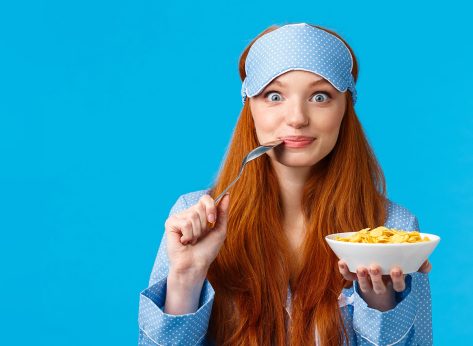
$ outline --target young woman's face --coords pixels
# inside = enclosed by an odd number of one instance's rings
[[[261,144],[290,136],[303,136],[309,139],[302,142],[300,138],[293,141],[287,140],[282,144],[267,153],[271,158],[286,166],[313,166],[326,156],[335,146],[346,105],[345,93],[340,92],[322,77],[311,72],[299,70],[292,70],[279,76],[266,86],[261,93],[249,99],[250,107],[256,130],[257,138]]]

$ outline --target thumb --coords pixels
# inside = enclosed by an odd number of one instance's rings
[[[228,219],[228,213],[230,201],[230,197],[229,193],[226,193],[222,198],[220,202],[217,206],[217,219],[215,227],[219,227],[226,226]]]

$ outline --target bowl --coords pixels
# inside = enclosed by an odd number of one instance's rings
[[[357,266],[364,266],[368,268],[372,264],[379,264],[383,275],[389,275],[391,269],[395,266],[399,266],[405,274],[416,272],[433,251],[440,241],[440,237],[434,234],[420,233],[422,239],[426,236],[431,240],[412,243],[361,243],[347,242],[335,240],[336,236],[348,237],[358,232],[346,232],[327,235],[325,239],[330,247],[339,259],[343,259],[347,264],[350,272],[356,273]]]

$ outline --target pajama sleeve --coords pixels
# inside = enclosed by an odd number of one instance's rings
[[[139,310],[139,345],[207,345],[206,337],[214,296],[214,291],[207,279],[204,282],[197,311],[193,313],[181,315],[171,315],[164,312],[164,305],[166,297],[166,290],[167,278],[169,270],[169,264],[166,247],[166,235],[164,232],[153,267],[148,287],[140,293]],[[184,196],[180,196],[171,209],[169,216],[186,209],[189,207]]]

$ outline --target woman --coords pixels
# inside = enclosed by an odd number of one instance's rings
[[[270,27],[253,40],[243,53],[239,64],[244,105],[220,173],[213,187],[179,196],[165,224],[165,231],[152,272],[149,285],[140,295],[140,344],[147,345],[314,345],[419,345],[432,344],[430,292],[428,276],[431,266],[427,261],[417,273],[404,275],[399,268],[393,268],[390,275],[380,275],[379,267],[374,263],[368,268],[361,267],[354,273],[349,272],[345,263],[337,259],[324,240],[327,234],[383,225],[411,231],[419,229],[417,218],[406,209],[386,198],[384,176],[367,141],[355,112],[357,65],[353,52],[342,38],[332,31],[304,23]],[[214,200],[238,174],[241,162],[248,152],[260,144],[283,138],[283,143],[247,165],[242,176],[218,205],[214,207]],[[217,222],[211,229],[208,222]]]

